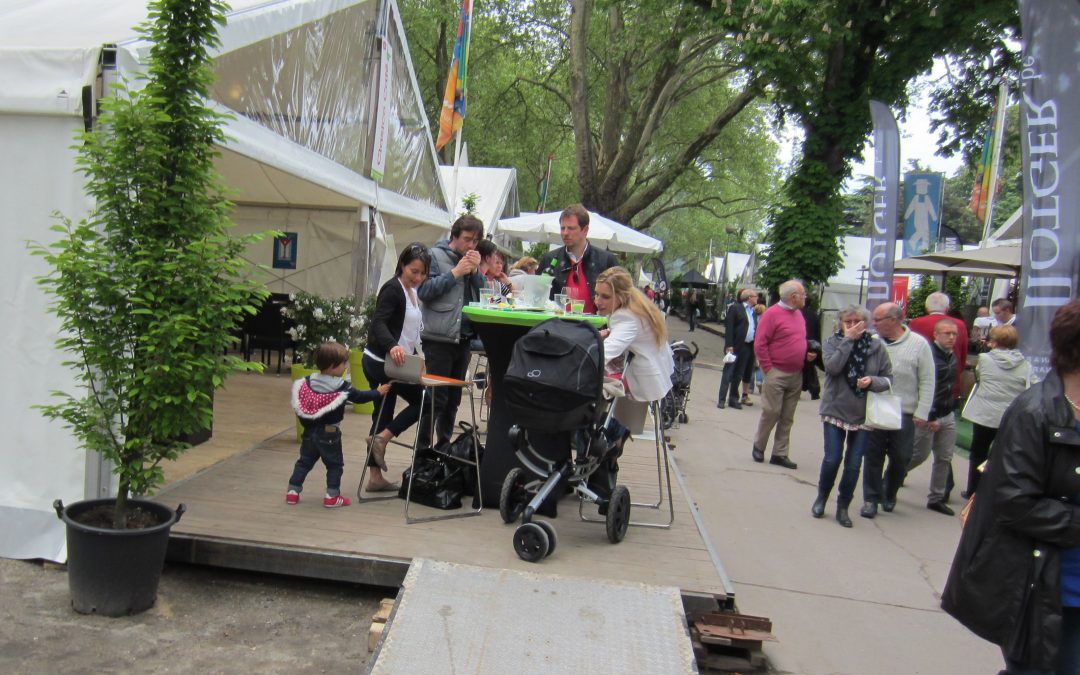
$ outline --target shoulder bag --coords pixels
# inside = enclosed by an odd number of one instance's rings
[[[889,390],[885,392],[876,392],[867,390],[865,417],[864,425],[877,430],[900,430],[902,421],[902,405],[900,396],[893,393],[890,382]]]

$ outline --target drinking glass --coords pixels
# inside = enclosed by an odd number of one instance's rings
[[[559,293],[555,295],[556,312],[561,314],[568,312],[568,298],[567,294],[563,293]]]

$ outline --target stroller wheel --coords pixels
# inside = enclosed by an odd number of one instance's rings
[[[538,520],[534,522],[542,528],[548,537],[548,548],[546,556],[550,556],[555,551],[557,544],[557,537],[555,529],[550,522]]]
[[[681,412],[678,418],[680,423],[687,423],[688,421],[688,416],[685,412]]]
[[[506,476],[501,489],[499,503],[499,511],[504,523],[511,523],[519,518],[529,501],[529,497],[526,487],[526,476],[524,470],[519,467],[511,470]]]
[[[622,485],[618,485],[612,493],[606,516],[606,525],[607,535],[611,543],[619,543],[625,536],[629,524],[631,503],[629,489]]]
[[[528,562],[535,562],[548,555],[550,543],[546,531],[538,523],[530,522],[519,526],[515,532],[513,541],[515,550],[520,558]]]

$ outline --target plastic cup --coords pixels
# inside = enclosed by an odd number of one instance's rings
[[[486,307],[490,306],[493,302],[494,294],[491,289],[481,289],[479,294],[481,306]]]
[[[568,301],[568,296],[563,293],[555,294],[556,313],[564,313],[567,311]]]
[[[573,314],[580,315],[584,313],[584,301],[580,300],[574,300],[571,304],[571,310]]]

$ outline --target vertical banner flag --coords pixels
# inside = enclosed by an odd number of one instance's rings
[[[910,173],[905,174],[904,185],[904,232],[903,257],[910,257],[933,251],[938,237],[943,189],[943,175],[939,173]]]
[[[547,157],[546,169],[541,182],[539,202],[536,213],[543,213],[546,206],[546,201],[550,185],[550,180],[553,161],[555,157],[553,154]]]
[[[891,301],[896,303],[906,308],[909,296],[909,276],[896,275],[893,279],[893,284]]]
[[[462,9],[457,31],[457,36],[444,95],[439,123],[439,133],[435,149],[440,150],[462,126],[466,111],[467,64],[469,47],[471,12],[471,0],[463,0]]]
[[[874,189],[872,230],[866,307],[871,310],[879,304],[889,301],[891,297],[898,211],[899,175],[899,134],[895,118],[887,105],[879,101],[871,100],[870,107],[873,124],[874,154]]]
[[[388,143],[388,125],[392,98],[393,52],[390,40],[385,33],[377,40],[381,46],[379,69],[378,107],[376,113],[375,136],[373,140],[371,178],[375,181],[381,183],[384,177]]]
[[[1080,107],[1080,90],[1076,59],[1077,29],[1080,24],[1080,3],[1075,0],[1021,0],[1019,4],[1023,39],[1020,112],[1023,155],[1023,209],[1022,280],[1016,324],[1020,333],[1020,349],[1031,363],[1035,377],[1042,379],[1050,369],[1049,327],[1056,310],[1076,296],[1080,266],[1080,190],[1074,189],[1080,182],[1080,124],[1076,112]]]
[[[664,291],[668,289],[668,284],[666,276],[666,270],[662,261],[657,257],[653,257],[651,261],[653,269],[653,276],[654,282],[658,291]]]

